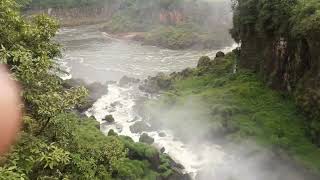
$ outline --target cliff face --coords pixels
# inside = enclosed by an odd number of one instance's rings
[[[307,123],[313,130],[309,132],[316,144],[320,145],[319,119],[320,115],[320,44],[318,40],[314,39],[290,40],[282,38],[267,37],[260,34],[252,34],[246,38],[242,38],[242,42],[239,63],[240,67],[252,70],[260,74],[268,85],[272,88],[293,94],[297,103],[301,108],[310,118],[310,123]]]
[[[265,80],[266,84],[274,89],[289,93],[294,97],[298,105],[310,119],[306,124],[308,128],[308,133],[314,142],[320,146],[320,34],[315,31],[310,31],[307,33],[296,34],[291,30],[299,23],[291,20],[295,17],[290,17],[292,13],[281,20],[277,22],[273,22],[269,19],[264,19],[265,12],[261,11],[250,11],[253,7],[248,8],[246,4],[235,10],[234,29],[231,31],[235,39],[241,42],[241,48],[239,56],[239,66],[256,72]],[[273,10],[267,14],[273,18],[279,18],[278,14],[272,14]],[[303,23],[308,20],[300,18]],[[266,6],[268,2],[264,2],[263,6]],[[283,23],[278,26],[278,22]],[[238,2],[244,2],[244,0]]]
[[[29,10],[25,13],[29,15],[38,14],[47,14],[58,19],[61,23],[61,25],[66,26],[78,25],[83,24],[89,24],[108,21],[116,11],[116,8],[112,7],[105,7],[87,6],[89,7],[69,8],[49,8],[45,9]]]
[[[159,12],[159,22],[163,24],[171,24],[176,25],[182,23],[185,19],[185,17],[184,12],[183,12],[180,10],[173,10],[171,11],[163,10]]]

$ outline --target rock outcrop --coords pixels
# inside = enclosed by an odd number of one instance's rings
[[[145,143],[150,145],[154,143],[154,138],[150,137],[148,134],[144,133],[140,136],[139,141],[140,142]]]
[[[126,76],[124,76],[120,79],[119,84],[119,85],[123,87],[124,86],[132,84],[138,83],[141,81],[138,79]]]
[[[71,80],[66,80],[63,85],[65,89],[66,88],[69,89],[73,87],[85,87],[88,91],[89,94],[85,101],[82,105],[79,105],[75,108],[81,113],[87,110],[92,107],[92,106],[99,98],[108,93],[108,86],[100,83],[96,82],[89,84],[84,81],[85,80],[79,79],[69,79]]]
[[[102,121],[105,121],[109,123],[114,123],[115,121],[114,117],[111,115],[106,115],[105,118],[102,119]]]
[[[151,131],[152,129],[146,122],[142,121],[139,121],[135,123],[131,126],[130,125],[130,130],[132,133],[136,133],[147,132]]]
[[[199,60],[197,66],[197,68],[207,67],[210,66],[211,62],[211,59],[207,56],[202,56]]]
[[[253,71],[263,78],[266,84],[273,89],[293,95],[298,105],[310,119],[307,123],[309,127],[309,134],[312,138],[314,142],[320,146],[320,92],[320,45],[319,26],[315,20],[318,16],[316,3],[309,1],[304,2],[296,1],[287,4],[283,3],[284,6],[274,6],[273,11],[262,10],[251,1],[243,4],[235,8],[234,19],[234,27],[231,31],[232,36],[236,41],[241,42],[241,46],[238,61],[238,65],[243,68]],[[304,13],[305,9],[300,7],[310,7],[309,13]],[[263,3],[265,7],[273,3],[267,1]],[[246,21],[247,17],[256,17],[252,20]],[[281,10],[282,16],[279,21],[279,13]]]
[[[216,53],[216,58],[220,58],[226,56],[224,55],[226,54],[221,51],[220,51]]]
[[[141,90],[152,94],[157,93],[162,90],[167,90],[171,88],[172,86],[172,81],[171,77],[163,73],[160,73],[153,77],[147,77],[149,78],[145,80],[142,85],[139,86],[140,91]]]

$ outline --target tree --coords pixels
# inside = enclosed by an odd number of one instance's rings
[[[60,54],[60,50],[59,45],[51,41],[59,27],[58,23],[54,20],[44,15],[36,16],[29,23],[21,17],[18,12],[18,5],[12,0],[1,1],[0,8],[1,13],[0,18],[0,25],[5,30],[0,35],[1,48],[0,53],[0,57],[1,63],[7,64],[13,75],[20,83],[23,89],[22,95],[24,100],[26,112],[39,122],[39,133],[41,133],[47,125],[50,119],[61,113],[72,110],[71,109],[76,105],[82,102],[87,92],[83,87],[78,88],[64,89],[62,85],[62,81],[56,74],[58,68],[53,58]]]

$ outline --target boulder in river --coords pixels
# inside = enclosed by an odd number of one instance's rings
[[[139,121],[137,122],[131,126],[130,127],[130,131],[133,133],[140,133],[144,131],[146,131],[147,132],[152,130],[152,129],[146,122],[142,121]]]
[[[169,159],[170,166],[173,172],[172,173],[172,174],[167,177],[166,180],[190,180],[192,179],[190,175],[185,173],[184,174],[184,169],[185,169],[182,164],[176,162],[168,156],[167,158]]]
[[[131,84],[138,83],[141,81],[138,79],[126,76],[124,76],[120,79],[119,84],[121,87]]]
[[[106,84],[107,85],[112,84],[116,84],[118,82],[114,81],[106,81],[105,85]]]
[[[167,178],[165,179],[168,180],[192,180],[191,176],[188,174],[183,173],[181,170],[177,169],[173,169],[173,173]]]
[[[187,78],[191,76],[193,74],[193,70],[191,68],[187,68],[178,73],[180,77],[181,76],[183,78]]]
[[[106,115],[105,118],[102,119],[102,120],[107,122],[110,123],[114,123],[115,121],[114,117],[111,115]]]
[[[154,143],[154,138],[150,137],[148,134],[144,133],[140,136],[139,141],[140,142],[145,143],[150,145]]]
[[[164,153],[165,152],[165,148],[163,146],[160,150],[160,153]]]
[[[90,108],[92,107],[92,106],[99,98],[108,93],[108,87],[106,84],[102,84],[98,82],[95,82],[90,84],[81,79],[70,79],[65,81],[64,80],[63,87],[67,89],[73,88],[84,87],[88,90],[89,95],[81,105],[77,105],[76,108],[80,113],[84,112]]]
[[[109,105],[113,108],[117,107],[115,106],[120,106],[121,107],[122,106],[121,102],[117,101],[114,102]]]
[[[96,101],[95,99],[87,98],[86,98],[83,103],[76,106],[76,110],[81,113],[82,113],[86,111],[91,108]]]
[[[216,53],[216,58],[218,58],[225,57],[225,53],[224,53],[221,51],[220,51]]]
[[[149,78],[145,80],[143,84],[139,86],[139,89],[148,93],[157,93],[162,90],[167,90],[171,88],[172,86],[172,82],[173,78],[163,73],[158,73],[156,76],[152,77],[147,77]]]
[[[166,134],[164,132],[160,132],[158,133],[160,137],[166,137]]]

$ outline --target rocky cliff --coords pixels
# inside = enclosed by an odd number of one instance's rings
[[[316,1],[311,7],[311,0],[309,4],[301,4],[297,2],[266,2],[262,1],[250,2],[246,0],[240,0],[235,4],[234,27],[231,32],[235,40],[239,41],[241,45],[239,56],[239,65],[240,67],[254,71],[260,75],[270,87],[293,95],[298,105],[309,117],[310,121],[306,123],[308,127],[308,132],[316,144],[320,145],[320,42],[320,34],[314,25],[317,17],[315,13],[317,8],[320,8]],[[303,16],[305,8],[309,8],[308,15]],[[305,26],[310,20],[309,29]]]
[[[112,7],[108,7],[100,6],[102,7],[92,6],[87,6],[87,7],[65,8],[48,8],[36,9],[28,10],[25,12],[27,15],[42,14],[47,14],[58,19],[61,23],[62,26],[73,26],[83,24],[91,24],[109,21],[112,16],[115,13],[116,9]]]

